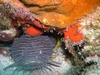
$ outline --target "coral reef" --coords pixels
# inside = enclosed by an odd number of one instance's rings
[[[1,57],[0,61],[0,71],[1,75],[8,75],[12,74],[21,75],[26,75],[33,74],[38,75],[36,74],[45,75],[49,74],[52,75],[99,75],[100,73],[100,1],[98,0],[91,0],[93,1],[87,0],[0,0],[0,59]],[[60,67],[58,63],[62,63]],[[42,68],[41,69],[38,67],[42,66]],[[47,37],[43,35],[51,36]],[[42,56],[38,56],[39,53]],[[22,57],[22,60],[19,59]],[[91,10],[94,9],[93,11]],[[27,40],[25,39],[28,38]],[[31,52],[34,51],[33,53]],[[18,55],[19,57],[16,56]],[[45,62],[43,63],[40,62]]]
[[[83,25],[84,29],[85,36],[83,40],[83,46],[80,47],[74,50],[77,50],[76,55],[78,55],[78,57],[80,61],[79,60],[80,63],[76,66],[79,66],[80,70],[74,75],[97,75],[95,74],[99,75],[100,71],[100,59],[99,61],[100,57],[100,36],[99,38],[100,34],[100,19],[99,21],[100,17],[100,12],[99,14],[100,10],[100,7],[97,7],[94,11],[90,12],[92,13],[88,15],[87,16],[80,20],[80,23]],[[76,62],[78,63],[78,61],[76,57]],[[72,44],[72,49],[74,45],[75,44]],[[75,65],[74,67],[76,68]],[[80,60],[80,58],[82,59]]]

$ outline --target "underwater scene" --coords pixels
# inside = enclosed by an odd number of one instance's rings
[[[100,75],[100,1],[98,0],[0,0],[0,75]]]

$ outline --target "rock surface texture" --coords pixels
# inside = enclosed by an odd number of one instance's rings
[[[20,2],[22,2],[30,11],[34,13],[37,19],[38,19],[44,24],[57,27],[62,28],[64,28],[75,23],[76,22],[85,15],[90,13],[95,7],[100,5],[100,1],[98,0],[20,0]]]

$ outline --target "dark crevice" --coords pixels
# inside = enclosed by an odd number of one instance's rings
[[[52,4],[48,5],[50,4],[42,6],[41,6],[37,4],[28,4],[23,1],[24,0],[18,0],[25,5],[27,7],[35,7],[44,8],[50,6],[56,6],[56,7],[62,3],[62,2],[58,4]]]

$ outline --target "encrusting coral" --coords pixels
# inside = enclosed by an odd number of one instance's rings
[[[100,1],[98,0],[44,0],[46,1],[42,0],[21,0],[22,3],[32,12],[33,12],[36,18],[40,20],[38,21],[41,21],[43,24],[52,26],[60,28],[64,28],[70,25],[73,25],[78,20],[83,17],[85,16],[83,15],[89,14],[95,7],[100,5]]]

